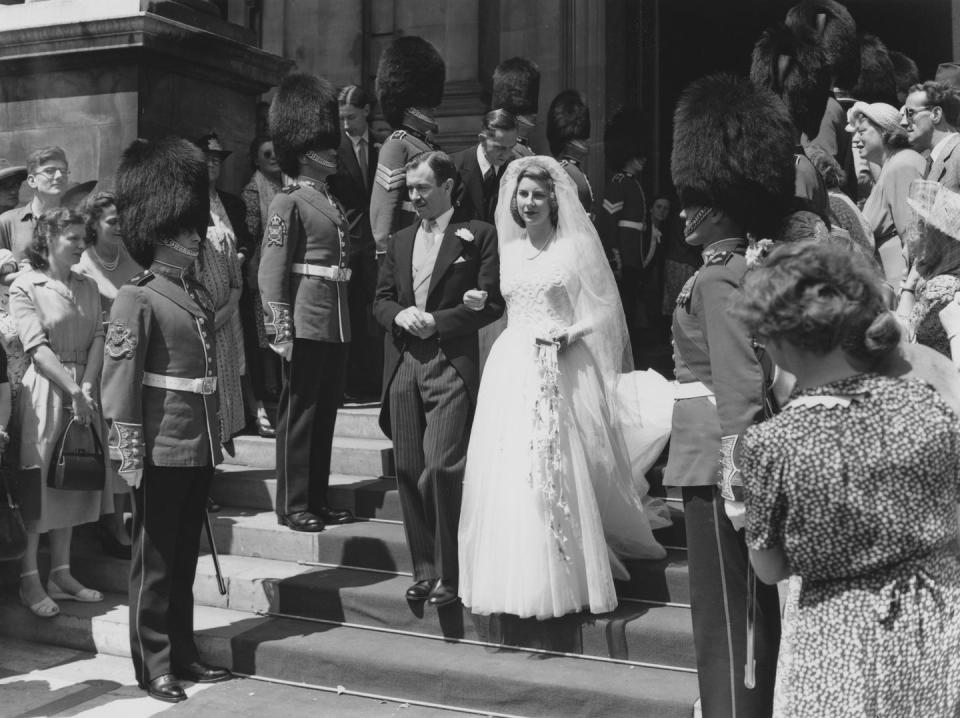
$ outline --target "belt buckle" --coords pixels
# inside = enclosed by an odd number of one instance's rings
[[[203,395],[212,395],[216,390],[216,377],[203,377],[200,381],[200,393]]]

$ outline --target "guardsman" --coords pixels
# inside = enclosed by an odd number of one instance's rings
[[[746,271],[747,233],[769,238],[790,208],[794,186],[793,143],[794,126],[784,105],[773,93],[732,75],[714,75],[694,82],[682,94],[675,113],[671,170],[683,210],[685,242],[702,248],[705,264],[680,293],[673,320],[677,392],[665,486],[681,486],[686,520],[692,615],[703,718],[751,718],[771,715],[780,628],[777,588],[751,581],[743,528],[742,486],[733,459],[738,436],[768,410],[768,373],[747,329],[727,311]],[[745,672],[749,654],[751,670]]]
[[[136,141],[124,152],[116,177],[118,211],[125,241],[132,257],[146,269],[121,288],[113,305],[106,339],[101,395],[108,426],[109,456],[120,476],[132,487],[133,513],[132,555],[129,588],[131,653],[138,683],[152,697],[171,703],[187,699],[180,681],[215,682],[230,678],[229,670],[202,663],[193,636],[193,586],[208,493],[215,466],[221,459],[218,413],[213,300],[191,274],[205,231],[209,209],[206,162],[202,151],[186,140],[171,138],[156,142]]]
[[[605,247],[618,282],[621,298],[635,356],[638,354],[636,325],[638,304],[642,288],[646,305],[652,301],[649,290],[657,288],[644,286],[651,282],[644,282],[645,269],[652,261],[657,248],[658,235],[649,225],[648,207],[641,176],[646,163],[646,152],[643,145],[642,124],[638,113],[632,109],[624,108],[616,113],[605,130],[604,145],[607,164],[615,173],[607,185],[597,220],[598,232]]]
[[[258,279],[270,347],[283,358],[283,381],[278,407],[276,451],[277,488],[276,511],[279,523],[296,531],[319,532],[327,525],[352,521],[351,512],[331,509],[327,500],[334,426],[345,384],[350,330],[348,292],[350,251],[349,228],[342,209],[328,188],[327,179],[337,171],[337,149],[340,143],[339,117],[336,91],[327,80],[304,74],[293,74],[283,80],[269,110],[269,128],[280,167],[293,181],[273,198],[262,243]]]
[[[518,132],[517,142],[514,148],[514,157],[522,157],[536,154],[529,142],[529,134],[536,128],[539,105],[540,72],[536,63],[524,57],[514,57],[503,61],[493,70],[491,108],[505,110],[516,117]]]
[[[442,101],[445,78],[445,63],[433,45],[419,36],[401,36],[385,49],[379,61],[376,83],[378,99],[385,118],[394,131],[381,146],[370,203],[370,219],[378,258],[382,261],[391,235],[414,222],[416,216],[406,188],[406,164],[422,152],[439,149],[432,139],[439,129],[434,119],[434,111]]]
[[[578,194],[586,212],[593,218],[594,195],[588,179],[582,169],[581,164],[589,152],[588,142],[591,130],[589,109],[583,96],[578,90],[568,89],[558,94],[551,103],[547,116],[547,137],[551,153],[560,163],[573,180],[577,188]]]

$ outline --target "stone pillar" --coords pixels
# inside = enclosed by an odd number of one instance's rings
[[[70,160],[73,180],[99,179],[101,187],[111,187],[122,148],[138,137],[155,138],[173,133],[192,139],[214,129],[233,153],[224,168],[224,189],[238,192],[250,174],[247,147],[254,131],[257,98],[282,78],[291,63],[257,48],[251,31],[222,20],[216,7],[204,0],[49,0],[28,5],[0,7],[0,155],[20,164],[34,147],[53,144],[64,146]]]

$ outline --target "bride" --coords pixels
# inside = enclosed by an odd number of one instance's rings
[[[617,557],[662,559],[666,552],[653,537],[652,529],[669,524],[664,507],[646,498],[647,482],[632,475],[615,388],[623,373],[633,369],[625,320],[614,280],[594,227],[580,204],[574,184],[556,160],[536,155],[510,163],[502,181],[496,218],[501,264],[501,289],[507,303],[508,325],[491,349],[483,374],[467,457],[459,532],[460,594],[464,604],[477,614],[503,613],[545,619],[587,609],[596,614],[612,610],[618,605],[612,578],[628,575]],[[665,397],[662,378],[659,400],[672,406],[672,395]]]

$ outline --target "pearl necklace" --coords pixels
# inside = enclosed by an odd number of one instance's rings
[[[534,260],[542,254],[555,236],[555,232],[553,232],[534,255],[525,257],[529,261]],[[530,243],[531,247],[535,247],[528,234],[525,239]]]
[[[98,261],[105,270],[111,272],[117,269],[121,257],[122,245],[118,244],[117,247],[117,253],[115,259],[111,262],[105,261],[94,246],[89,247],[96,257]]]

